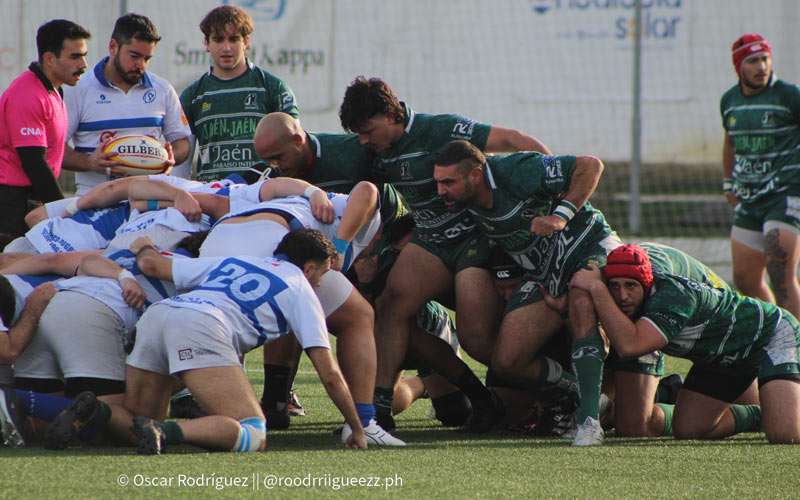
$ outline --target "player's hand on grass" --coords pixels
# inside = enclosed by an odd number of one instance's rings
[[[124,278],[119,282],[122,289],[122,296],[126,304],[135,309],[143,309],[145,302],[145,292],[136,280],[135,278]]]
[[[731,192],[725,192],[725,197],[728,204],[733,207],[737,206],[739,204],[739,200],[737,196]]]
[[[310,203],[313,216],[319,221],[326,224],[331,224],[334,220],[335,215],[332,202],[328,198],[326,192],[320,189],[314,191],[309,198]]]
[[[134,255],[138,255],[138,254],[144,247],[149,246],[156,248],[154,242],[150,238],[146,236],[142,236],[133,241],[130,245],[129,249]]]
[[[533,218],[531,225],[531,232],[540,237],[547,237],[556,232],[563,230],[566,225],[566,221],[562,218],[556,215],[548,215],[546,216],[541,216]]]
[[[199,203],[190,193],[182,191],[178,193],[174,201],[174,207],[189,221],[195,222],[200,220],[203,213]]]
[[[363,430],[354,430],[347,440],[345,446],[349,449],[367,449],[367,439],[365,434]]]
[[[593,287],[603,283],[601,271],[597,265],[590,263],[585,268],[581,269],[575,273],[570,281],[570,288],[578,288],[591,293]]]

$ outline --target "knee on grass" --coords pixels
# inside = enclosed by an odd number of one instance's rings
[[[251,417],[239,421],[240,428],[237,440],[231,451],[238,452],[247,452],[262,451],[266,446],[266,420],[259,417]]]

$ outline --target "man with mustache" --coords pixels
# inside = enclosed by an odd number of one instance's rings
[[[82,195],[92,187],[108,180],[120,172],[114,170],[116,165],[102,151],[102,145],[117,136],[130,135],[147,135],[167,143],[176,163],[180,163],[188,156],[190,131],[183,115],[177,93],[168,81],[146,71],[160,37],[152,21],[145,16],[129,13],[117,19],[109,44],[109,56],[100,61],[78,86],[65,94],[69,123],[66,137],[74,142],[74,149],[67,147],[63,167],[76,172],[77,195]]]
[[[4,239],[23,235],[27,230],[24,220],[31,197],[46,203],[63,197],[56,180],[60,172],[66,139],[67,113],[62,96],[61,85],[75,86],[86,67],[87,41],[91,34],[82,27],[70,21],[58,19],[44,24],[37,31],[38,60],[12,82],[0,98],[0,207],[3,217],[0,221],[0,232],[6,233]]]
[[[740,37],[732,46],[732,59],[739,81],[722,96],[720,108],[725,134],[723,153],[723,189],[727,200],[735,209],[731,236],[734,285],[745,294],[784,307],[796,316],[800,313],[800,288],[795,276],[800,256],[800,129],[800,87],[777,79],[772,67],[772,45],[759,34],[749,33]],[[765,274],[769,275],[772,291],[764,281]]]

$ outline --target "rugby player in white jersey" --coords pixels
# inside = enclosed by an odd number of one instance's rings
[[[290,232],[277,247],[275,259],[245,256],[171,260],[163,257],[146,238],[136,240],[131,247],[140,269],[149,276],[174,281],[177,288],[192,290],[156,304],[145,313],[137,326],[136,344],[127,361],[127,385],[123,406],[109,406],[97,400],[91,392],[83,393],[59,419],[71,421],[73,429],[86,421],[100,426],[105,420],[111,429],[132,439],[141,454],[161,454],[169,444],[187,443],[211,449],[245,452],[265,450],[266,444],[266,420],[238,359],[248,351],[291,332],[296,336],[314,365],[326,390],[352,430],[345,443],[350,448],[367,448],[367,439],[347,385],[331,353],[321,307],[311,287],[328,271],[335,249],[321,233],[309,229]],[[210,416],[190,420],[163,422],[174,382],[174,376],[189,388]],[[107,419],[95,419],[97,412],[108,414]]]

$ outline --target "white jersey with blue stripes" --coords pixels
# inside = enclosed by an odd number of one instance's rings
[[[75,215],[64,217],[56,217],[40,221],[24,235],[39,253],[48,253],[97,250],[106,248],[115,235],[118,229],[125,224],[130,213],[129,203],[122,203],[113,207],[78,211]]]
[[[293,196],[256,202],[256,195],[260,190],[260,185],[269,180],[246,187],[246,191],[250,192],[248,196],[243,196],[237,211],[232,211],[220,219],[219,223],[230,218],[269,212],[282,214],[288,223],[290,231],[306,228],[318,230],[331,240],[335,238],[349,200],[349,195],[337,193],[326,193],[333,206],[335,216],[333,224],[325,224],[314,218],[310,203],[306,198],[299,196]],[[352,263],[371,241],[379,230],[381,221],[379,209],[375,211],[370,220],[355,236],[347,250],[341,272],[346,272]]]
[[[127,331],[131,332],[143,312],[130,306],[123,300],[121,284],[115,279],[90,276],[76,276],[57,283],[57,289],[62,290],[68,290],[84,294],[97,300],[109,307],[122,321]],[[115,262],[123,268],[130,271],[144,291],[146,296],[145,307],[177,294],[176,289],[172,282],[149,277],[142,274],[137,265],[135,255],[127,249],[107,252],[106,257]],[[173,258],[186,258],[182,255],[165,252],[161,254]]]
[[[172,265],[173,280],[177,288],[193,290],[161,302],[172,307],[190,308],[215,318],[232,331],[240,353],[245,353],[269,341],[276,339],[293,331],[303,348],[316,347],[330,348],[324,315],[319,300],[301,270],[289,262],[273,258],[239,256],[173,260]]]
[[[190,130],[183,116],[178,96],[169,81],[146,71],[140,82],[125,92],[105,79],[104,69],[110,58],[104,58],[73,87],[64,86],[64,100],[68,114],[67,138],[72,140],[76,151],[90,154],[102,142],[116,136],[131,135],[149,135],[162,142],[170,142],[189,137]],[[79,196],[95,185],[108,180],[108,176],[95,172],[77,172],[75,176]]]

